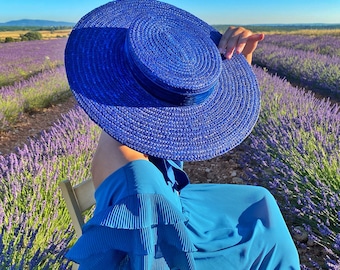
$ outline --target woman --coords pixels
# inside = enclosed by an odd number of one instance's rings
[[[65,64],[70,86],[79,103],[93,120],[103,129],[92,164],[92,175],[95,188],[96,208],[93,216],[84,226],[82,235],[66,256],[80,264],[80,269],[254,269],[299,269],[299,261],[296,249],[274,198],[263,187],[213,184],[190,184],[187,176],[182,169],[182,161],[205,160],[225,153],[243,141],[251,131],[258,117],[260,105],[260,95],[256,79],[249,64],[258,42],[264,38],[264,34],[253,34],[248,29],[231,27],[221,36],[215,29],[189,13],[167,4],[152,0],[122,0],[109,3],[87,14],[76,26],[70,35],[65,54]]]

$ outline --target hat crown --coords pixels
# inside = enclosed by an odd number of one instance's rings
[[[130,68],[133,75],[137,82],[142,85],[144,89],[154,96],[173,105],[190,105],[199,104],[205,100],[213,90],[219,78],[222,68],[222,60],[215,44],[206,34],[199,31],[197,25],[183,18],[158,14],[152,15],[141,15],[130,25],[126,39],[126,52]]]
[[[71,33],[65,49],[65,66],[70,87],[80,105],[94,122],[119,142],[138,151],[152,156],[166,159],[190,161],[209,159],[225,153],[240,143],[250,133],[259,115],[260,103],[260,90],[251,67],[242,55],[236,54],[229,60],[222,60],[216,46],[219,42],[222,35],[215,29],[192,14],[163,2],[147,0],[118,0],[109,2],[85,15],[77,24]]]

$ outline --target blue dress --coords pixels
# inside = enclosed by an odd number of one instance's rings
[[[191,184],[182,168],[183,163],[153,158],[151,162],[144,160],[136,160],[122,167],[109,176],[95,191],[96,207],[93,217],[83,226],[83,234],[67,254],[68,258],[80,264],[80,270],[90,269],[159,270],[179,269],[184,270],[228,270],[239,269],[243,270],[258,269],[300,269],[298,253],[274,198],[267,190],[261,187],[229,184]]]

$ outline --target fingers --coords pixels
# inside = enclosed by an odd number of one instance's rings
[[[248,30],[242,27],[229,27],[225,33],[222,37],[219,44],[219,49],[222,54],[229,60],[232,56],[236,49],[236,53],[241,53],[245,46],[247,41],[247,39],[252,33]]]
[[[260,33],[262,34],[252,34],[252,35],[248,37],[248,40],[256,42],[262,41],[264,38],[264,34]]]
[[[229,27],[222,37],[219,43],[218,48],[220,52],[225,58],[230,59],[235,51],[238,54],[242,53],[247,54],[252,53],[256,47],[258,42],[264,39],[264,34],[254,34],[249,30],[242,27]]]

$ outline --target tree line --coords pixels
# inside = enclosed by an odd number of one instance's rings
[[[70,29],[70,27],[68,26],[29,26],[0,26],[0,32],[11,31],[53,31],[66,29]]]

